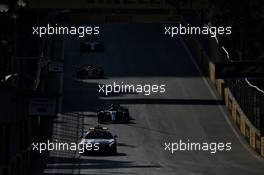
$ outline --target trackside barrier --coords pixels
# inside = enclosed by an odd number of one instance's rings
[[[236,124],[243,136],[245,136],[245,127],[246,117],[244,113],[243,112],[240,107],[237,107],[236,112]]]
[[[218,79],[215,78],[215,64],[208,59],[208,57],[204,57],[204,53],[199,42],[193,36],[192,39],[188,38],[184,38],[184,42],[186,43],[188,47],[197,59],[198,64],[202,65],[202,70],[206,71],[203,66],[207,65],[207,69],[208,71],[204,73],[208,75],[210,80],[215,86],[218,95],[222,97],[224,101],[225,105],[230,113],[231,119],[234,125],[236,125],[241,133],[252,149],[253,149],[264,158],[264,136],[260,136],[260,132],[248,119],[248,118],[243,111],[232,94],[230,90],[226,85],[224,80]]]
[[[228,89],[230,88],[225,88],[228,90],[224,91],[228,94],[226,95],[227,97],[227,105],[226,103],[227,108],[231,115],[233,123],[234,122],[236,122],[236,113],[237,105],[238,105],[230,90]]]
[[[255,149],[260,155],[261,153],[261,137],[259,132],[254,133],[256,134],[255,137]]]
[[[221,97],[223,92],[224,94],[224,99],[225,105],[230,113],[231,114],[231,118],[233,122],[238,128],[241,133],[244,137],[245,139],[251,147],[253,149],[259,154],[263,156],[264,158],[264,137],[261,137],[259,130],[254,127],[242,110],[228,87],[222,88],[225,86],[223,80],[218,80],[218,79],[214,81],[219,97],[220,95]],[[213,68],[212,64],[214,63],[210,63],[210,67],[209,70]],[[215,80],[213,79],[212,79],[210,76],[210,80]],[[211,70],[210,74],[214,72],[212,71]]]
[[[210,80],[214,83],[216,83],[215,80],[215,64],[211,62],[209,62],[209,76]]]
[[[224,99],[224,85],[223,87],[224,83],[223,85],[223,80],[221,79],[216,79],[215,82],[216,88],[218,95]]]

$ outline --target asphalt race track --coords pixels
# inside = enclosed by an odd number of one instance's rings
[[[158,24],[126,24],[108,24],[101,27],[103,36],[102,37],[105,47],[105,53],[81,53],[79,47],[80,40],[76,38],[64,38],[64,69],[62,113],[54,125],[53,132],[53,139],[60,141],[77,142],[82,132],[97,124],[96,109],[104,104],[117,103],[127,106],[133,119],[130,124],[109,124],[105,125],[114,134],[118,135],[118,156],[80,156],[77,152],[55,151],[50,153],[50,160],[46,166],[44,174],[58,175],[79,174],[104,175],[121,174],[129,175],[140,174],[159,175],[163,174],[184,175],[263,175],[264,169],[264,162],[257,157],[255,153],[248,148],[242,139],[240,140],[235,131],[226,119],[228,116],[219,99],[215,97],[213,88],[208,84],[200,73],[180,40],[167,38],[163,34],[162,25]],[[166,92],[162,94],[154,94],[147,96],[136,93],[111,94],[107,96],[98,93],[98,85],[115,82],[135,84],[166,84]],[[199,151],[179,152],[170,153],[164,150],[164,143],[188,139],[193,142],[232,142],[232,151],[212,153]],[[75,67],[84,64],[103,65],[107,79],[99,80],[88,80],[82,81],[75,78]]]

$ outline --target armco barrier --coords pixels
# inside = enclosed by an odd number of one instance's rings
[[[198,64],[202,66],[202,69],[206,72],[204,73],[209,75],[209,77],[210,81],[215,85],[218,95],[222,97],[227,108],[231,115],[233,123],[237,126],[239,130],[246,140],[252,149],[253,149],[263,157],[264,157],[264,136],[261,136],[259,130],[254,127],[248,119],[248,117],[246,116],[229,89],[226,85],[224,81],[225,80],[220,80],[215,78],[215,67],[214,63],[210,61],[208,56],[206,56],[206,55],[201,47],[200,43],[193,37],[186,38],[185,36],[184,41],[188,47],[197,59]],[[203,68],[207,66],[207,69]],[[182,22],[184,23],[184,19]]]

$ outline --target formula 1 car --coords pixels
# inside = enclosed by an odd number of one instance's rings
[[[120,106],[119,104],[112,104],[110,108],[105,110],[103,109],[101,109],[97,110],[98,123],[104,123],[108,122],[117,123],[128,123],[130,121],[130,117],[128,109],[125,108]]]
[[[103,42],[98,40],[99,39],[91,39],[80,43],[80,51],[83,52],[103,52],[104,50],[104,46]]]
[[[91,79],[96,78],[94,79],[98,78],[96,79],[104,78],[104,72],[102,67],[101,66],[91,65],[83,65],[83,66],[76,68],[76,74],[77,78],[84,79]]]
[[[117,153],[117,138],[116,134],[114,137],[108,130],[108,128],[102,127],[99,125],[97,126],[89,129],[89,131],[82,136],[81,142],[78,144],[83,144],[87,146],[88,145],[92,145],[89,150],[87,149],[82,153],[80,154],[84,155],[96,153],[100,154],[101,153],[105,154],[116,155]]]

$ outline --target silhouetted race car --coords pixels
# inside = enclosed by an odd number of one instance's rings
[[[76,68],[76,74],[77,78],[84,79],[103,78],[104,78],[104,72],[102,67],[101,66],[91,65],[83,65],[83,66]]]
[[[130,121],[130,117],[128,109],[125,108],[120,106],[119,104],[112,104],[110,108],[108,109],[101,109],[97,110],[97,112],[98,122],[101,123],[111,122],[114,123],[128,123]]]
[[[103,52],[104,50],[104,46],[103,42],[98,40],[99,39],[91,39],[80,43],[80,51],[83,52]]]
[[[104,154],[116,155],[117,153],[117,138],[116,134],[114,137],[108,130],[108,128],[102,127],[99,125],[93,128],[90,128],[88,132],[83,135],[80,143],[78,144],[83,144],[87,146],[87,145],[91,145],[87,147],[91,148],[92,149],[87,149],[82,153],[80,154],[85,155],[98,153],[99,154],[103,153]]]

